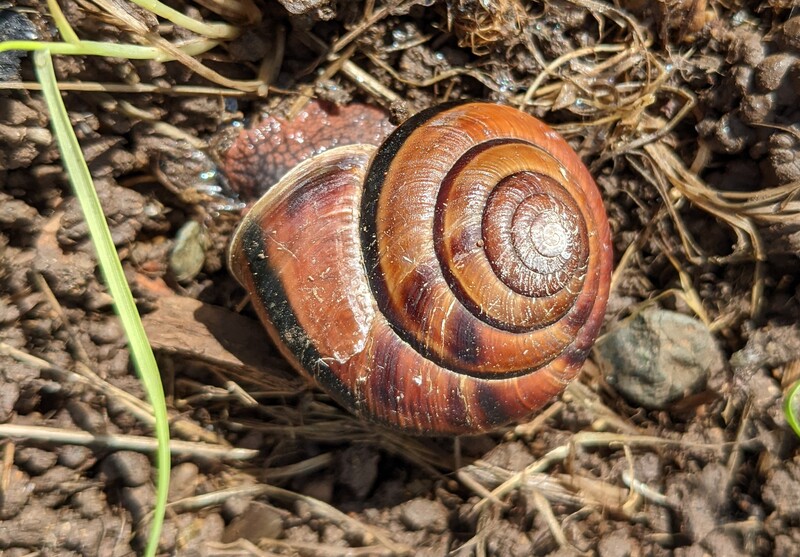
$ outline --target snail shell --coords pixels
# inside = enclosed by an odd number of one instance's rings
[[[361,145],[334,148],[295,167],[254,205],[236,231],[228,260],[234,276],[246,288],[263,323],[289,362],[319,383],[334,399],[363,418],[416,433],[469,433],[489,430],[531,414],[562,391],[579,370],[599,330],[604,315],[612,265],[609,227],[598,189],[580,159],[557,133],[535,118],[510,107],[486,103],[446,104],[420,112],[396,129],[381,146]]]

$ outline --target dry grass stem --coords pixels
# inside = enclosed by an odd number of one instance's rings
[[[447,70],[439,72],[433,77],[421,80],[411,79],[404,76],[377,56],[371,53],[366,54],[374,64],[389,74],[394,79],[409,86],[417,88],[426,88],[437,84],[443,81],[452,79],[462,76],[467,76],[471,77],[493,91],[499,91],[500,87],[491,79],[489,75],[476,69],[464,67]]]
[[[396,555],[406,555],[411,552],[410,548],[392,540],[390,534],[377,527],[365,524],[351,517],[328,504],[311,497],[273,486],[261,484],[250,493],[256,496],[265,495],[271,498],[285,502],[294,503],[302,502],[306,505],[310,513],[315,517],[330,521],[336,524],[348,534],[357,536],[362,545],[371,545],[378,543],[391,551]]]
[[[61,81],[58,88],[63,91],[97,92],[135,94],[143,94],[147,93],[180,96],[218,96],[235,98],[252,97],[258,96],[255,92],[211,86],[185,85],[166,86],[142,83],[133,84],[98,82],[79,82]],[[17,90],[22,89],[32,91],[41,91],[41,85],[37,82],[10,81],[0,83],[0,90]],[[288,93],[278,89],[270,89],[282,93]]]
[[[14,462],[14,458],[16,450],[16,445],[13,441],[9,441],[4,444],[3,449],[2,462],[0,466],[0,498],[7,492],[12,479],[12,475]]]
[[[521,109],[529,105],[540,87],[548,77],[557,76],[556,71],[557,69],[571,60],[585,56],[601,53],[618,52],[628,50],[627,45],[605,45],[601,44],[583,48],[572,52],[567,53],[557,58],[544,67],[528,88],[521,100],[517,103]]]
[[[513,432],[506,434],[505,438],[508,440],[518,438],[529,440],[533,438],[538,431],[540,431],[548,420],[556,416],[564,409],[565,405],[561,400],[557,400],[534,417],[530,421],[515,426]]]
[[[252,542],[244,538],[240,538],[234,542],[229,543],[217,542],[208,542],[208,548],[214,550],[213,555],[220,557],[276,557],[277,553],[263,551]]]
[[[735,440],[728,458],[725,484],[721,488],[727,498],[738,480],[739,472],[745,460],[746,437],[750,435],[751,425],[752,400],[748,399],[743,407]]]
[[[150,426],[154,425],[154,418],[151,406],[146,402],[115,386],[103,379],[87,366],[77,363],[76,369],[79,373],[71,372],[53,364],[0,342],[0,354],[5,354],[44,373],[55,374],[61,381],[76,383],[87,389],[101,394],[119,403],[132,415],[145,425]],[[191,440],[198,439],[228,447],[228,444],[213,433],[188,420],[178,419],[171,424],[172,435]]]
[[[387,17],[394,9],[403,4],[405,0],[392,0],[385,5],[372,12],[371,14],[365,14],[364,18],[350,30],[332,44],[329,49],[331,54],[335,54],[341,51],[359,37],[372,26]],[[328,50],[327,44],[320,42],[323,51]]]
[[[594,420],[602,422],[605,428],[610,427],[621,433],[631,435],[640,435],[642,432],[604,404],[602,402],[598,394],[579,381],[575,381],[566,388],[564,400],[577,405],[583,408],[592,416]]]
[[[525,478],[532,474],[541,473],[547,470],[552,466],[567,459],[576,447],[590,448],[595,447],[605,447],[610,448],[628,445],[634,447],[653,447],[673,445],[720,451],[724,445],[714,444],[687,443],[680,440],[671,440],[657,437],[641,435],[628,435],[612,433],[588,432],[581,432],[572,436],[570,443],[553,449],[541,458],[528,466],[523,470],[513,475],[492,491],[493,498],[485,498],[475,505],[475,512],[479,512],[493,501],[500,499],[517,489],[525,483]]]
[[[484,485],[484,483],[492,484],[484,477],[483,483],[474,476],[480,476],[483,472],[482,468],[485,463],[477,460],[474,464],[464,467],[458,469],[456,476],[460,483],[482,498],[488,498],[493,499],[493,506],[505,509],[510,508],[509,504],[496,498]],[[498,479],[495,484],[502,482]],[[487,467],[496,468],[490,465]]]
[[[0,438],[12,438],[56,444],[68,444],[95,447],[104,450],[128,450],[146,453],[152,453],[156,451],[157,444],[155,438],[130,435],[96,434],[79,431],[73,431],[50,427],[7,424],[0,424]],[[182,441],[172,440],[170,444],[170,451],[174,455],[209,458],[224,460],[245,460],[253,458],[260,453],[256,450],[234,448]]]
[[[516,473],[481,460],[477,461],[459,470],[458,477],[468,479],[465,485],[483,498],[492,500],[493,505],[498,505],[502,508],[509,507],[508,503],[497,497],[496,493],[486,488],[494,489],[513,478]],[[553,476],[543,473],[531,473],[521,478],[518,488],[524,490],[536,490],[545,496],[550,501],[574,507],[580,507],[585,503],[583,499],[577,496]],[[473,511],[481,511],[483,507],[476,507]]]
[[[259,545],[289,551],[303,556],[326,557],[387,557],[412,554],[410,548],[405,552],[399,553],[393,549],[378,545],[362,547],[344,547],[327,544],[321,544],[307,543],[295,541],[286,541],[274,539],[263,538],[259,541]]]
[[[671,149],[662,143],[654,143],[644,146],[652,165],[659,169],[677,192],[699,207],[731,226],[737,235],[738,241],[733,255],[753,258],[756,264],[751,297],[751,315],[758,316],[762,310],[764,281],[763,262],[767,260],[766,250],[760,235],[750,216],[737,212],[722,201],[718,193],[709,187],[685,167],[683,163]],[[710,261],[722,262],[729,260],[728,255],[719,257],[708,257]],[[696,260],[701,257],[699,250],[693,254],[689,252],[687,256]],[[669,204],[669,196],[664,201]],[[686,227],[680,227],[684,232]]]
[[[262,406],[258,409],[263,413],[264,420],[232,419],[224,422],[226,427],[233,431],[258,431],[271,436],[294,439],[300,437],[310,442],[331,443],[365,443],[402,458],[426,471],[430,476],[445,479],[440,470],[449,471],[455,468],[452,454],[426,439],[406,436],[365,423],[337,408],[318,405],[301,409],[288,406],[270,409]],[[271,423],[267,420],[280,420],[282,423]]]
[[[340,72],[357,86],[382,105],[388,107],[402,99],[399,95],[384,85],[365,70],[356,64],[350,59],[357,50],[354,45],[341,51],[345,43],[339,48],[328,49],[326,43],[308,31],[298,35],[307,46],[320,54],[328,62],[328,66],[320,72],[315,81],[317,83],[331,78]],[[310,85],[305,87],[288,112],[289,118],[293,117],[312,98],[314,86]]]
[[[259,402],[241,387],[233,381],[226,381],[224,386],[219,387],[183,378],[176,379],[176,387],[182,392],[194,392],[195,394],[190,395],[175,401],[176,407],[180,409],[190,408],[196,406],[202,406],[209,403],[232,402],[236,403],[243,408],[253,408],[258,406]]]
[[[645,483],[633,477],[631,472],[626,470],[622,472],[621,478],[624,484],[632,490],[651,502],[661,506],[668,507],[670,506],[666,496],[657,490],[651,487]]]
[[[119,100],[118,105],[119,111],[133,119],[139,119],[150,123],[154,132],[156,133],[176,140],[185,142],[193,148],[200,150],[207,149],[208,145],[205,141],[184,131],[177,127],[162,120],[160,115],[150,113],[135,106],[129,102],[124,100]]]
[[[589,505],[594,508],[612,511],[619,515],[624,515],[629,518],[630,514],[622,511],[629,496],[629,490],[620,487],[591,476],[580,474],[558,474],[554,476],[564,485],[579,495],[585,505]]]
[[[379,99],[384,106],[389,107],[394,103],[398,103],[403,101],[402,97],[383,85],[369,73],[350,60],[346,60],[343,64],[341,68],[342,73],[356,85],[370,95],[371,97]]]
[[[265,480],[273,481],[302,476],[317,472],[330,466],[333,462],[333,453],[324,453],[287,466],[264,469],[261,474]]]
[[[164,53],[166,59],[174,59],[195,73],[214,83],[223,87],[254,93],[259,96],[266,96],[269,86],[261,80],[235,80],[226,77],[202,63],[198,59],[181,50],[185,44],[172,43],[159,35],[158,21],[152,13],[120,3],[109,0],[93,0],[101,9],[94,8],[88,0],[81,0],[80,4],[89,11],[93,11],[98,17],[117,28],[128,33],[129,37],[137,43],[155,47]],[[228,40],[238,36],[241,31],[238,27],[225,24],[204,24],[197,22],[204,27],[206,35],[217,35],[219,39]],[[221,43],[217,40],[199,39],[193,42],[204,44],[199,51],[205,52]],[[245,12],[250,14],[257,13],[245,4],[239,4],[245,10],[237,12],[240,16]],[[247,16],[243,19],[253,19]]]
[[[580,554],[568,541],[565,534],[548,501],[537,489],[532,489],[533,502],[541,516],[544,518],[549,530],[555,539],[560,548],[564,549],[568,549]]]
[[[41,273],[31,270],[30,275],[31,280],[36,288],[43,295],[51,310],[57,317],[61,325],[67,333],[70,340],[70,346],[73,352],[73,357],[79,362],[87,366],[90,364],[90,359],[86,350],[78,338],[77,332],[67,317],[61,305],[58,301],[47,283]]]

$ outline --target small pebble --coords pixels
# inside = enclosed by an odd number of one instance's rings
[[[783,25],[783,42],[786,48],[790,48],[800,52],[800,15],[789,18]]]
[[[433,501],[422,498],[417,498],[406,503],[401,506],[399,518],[408,529],[413,531],[426,530],[433,533],[442,533],[447,530],[449,514],[445,506],[440,501]]]
[[[18,465],[31,475],[36,476],[43,474],[49,469],[56,464],[57,458],[56,453],[33,447],[24,447],[16,450],[15,461]]]
[[[599,364],[607,381],[619,391],[632,405],[652,409],[663,409],[681,398],[699,391],[704,387],[709,376],[722,371],[723,361],[722,354],[714,338],[705,325],[694,319],[678,313],[664,310],[648,310],[637,315],[622,326],[606,335],[596,346]]]
[[[601,537],[597,549],[597,553],[598,557],[628,557],[641,554],[641,549],[637,540],[629,534],[625,528],[620,528]]]
[[[195,494],[199,481],[199,469],[197,465],[191,462],[185,462],[173,467],[170,474],[170,483],[168,499],[171,502],[193,496]]]
[[[740,111],[743,122],[757,124],[762,123],[772,112],[776,101],[774,93],[769,93],[765,94],[749,94],[744,97],[741,102],[741,107]]]
[[[95,408],[91,405],[75,398],[67,403],[66,407],[70,417],[75,424],[82,429],[91,433],[96,434],[106,433],[107,424],[102,414]]]
[[[19,387],[16,383],[10,382],[6,382],[4,383],[0,383],[0,423],[4,423],[8,421],[20,395]]]
[[[196,277],[202,269],[205,262],[207,243],[207,235],[203,226],[196,221],[190,220],[185,223],[178,231],[175,238],[175,242],[169,256],[169,265],[175,279],[180,283],[188,282]]]
[[[125,487],[137,487],[149,482],[151,473],[151,465],[147,456],[141,453],[130,451],[119,451],[110,455],[103,460],[102,469],[108,477],[110,481],[120,480]]]
[[[83,468],[94,465],[95,459],[92,450],[86,447],[75,445],[64,445],[58,448],[58,463],[63,466],[74,469]]]
[[[486,540],[487,552],[491,555],[501,555],[509,557],[527,557],[536,554],[534,547],[530,539],[526,533],[521,531],[510,523],[506,521],[499,521],[488,530],[488,534]],[[562,548],[565,552],[562,554],[571,556],[576,553],[568,548]],[[559,553],[549,553],[550,557],[556,556],[560,557]]]
[[[101,516],[106,511],[106,502],[105,495],[96,487],[92,487],[75,493],[71,498],[72,506],[78,510],[83,518],[92,518]]]
[[[793,462],[786,462],[785,466],[774,470],[770,470],[768,477],[762,488],[762,498],[770,511],[777,511],[778,515],[785,519],[794,522],[800,519],[800,507],[798,503],[800,499],[800,465]]]
[[[222,505],[222,514],[225,520],[230,522],[231,521],[245,512],[250,505],[252,501],[250,497],[228,497]]]
[[[774,91],[780,86],[786,75],[788,70],[796,60],[796,56],[786,53],[777,53],[766,57],[756,68],[755,79],[756,86],[763,92]]]
[[[249,506],[245,512],[236,518],[226,527],[222,537],[222,543],[230,543],[240,539],[245,539],[257,544],[263,538],[275,539],[282,537],[284,532],[283,519],[278,511],[265,503],[254,501]]]

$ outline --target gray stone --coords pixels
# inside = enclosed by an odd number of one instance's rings
[[[264,503],[255,501],[250,504],[245,512],[234,519],[225,529],[222,538],[222,543],[231,543],[239,539],[245,539],[257,544],[263,538],[274,539],[283,537],[284,533],[283,519],[276,509]]]
[[[409,501],[402,505],[400,512],[400,520],[408,529],[413,531],[426,530],[435,533],[442,533],[447,529],[448,523],[448,511],[444,505],[438,501],[433,501],[423,498],[420,498]]]
[[[648,310],[637,315],[621,327],[607,334],[596,346],[599,364],[608,383],[617,389],[631,404],[651,409],[662,409],[679,399],[703,389],[710,374],[719,372],[723,365],[722,355],[713,336],[701,322],[681,314],[664,310]]]

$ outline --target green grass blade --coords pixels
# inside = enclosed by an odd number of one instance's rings
[[[796,381],[790,388],[785,398],[784,411],[788,422],[798,437],[800,437],[800,381]]]
[[[168,418],[163,390],[155,359],[146,336],[131,293],[127,283],[88,169],[61,97],[54,72],[50,51],[44,50],[35,52],[34,58],[37,74],[51,118],[51,123],[69,179],[82,208],[97,255],[100,268],[127,336],[133,362],[140,375],[155,415],[155,430],[158,446],[156,457],[157,474],[156,491],[156,503],[145,555],[154,556],[157,550],[166,506],[170,465]]]
[[[235,26],[224,23],[214,22],[210,23],[199,21],[176,10],[157,0],[130,0],[135,4],[173,23],[203,36],[216,39],[235,39],[242,31]]]
[[[79,38],[68,22],[56,0],[47,0],[47,5],[55,25],[64,41],[68,43],[77,44],[81,42]]]
[[[133,60],[147,60],[170,61],[176,58],[156,47],[117,43],[92,41],[87,40],[76,43],[60,42],[49,42],[25,40],[0,41],[0,53],[13,50],[34,51],[47,50],[53,54],[68,55],[84,55],[123,58]],[[218,45],[217,41],[201,40],[176,46],[179,50],[190,56],[194,56],[204,53]]]

